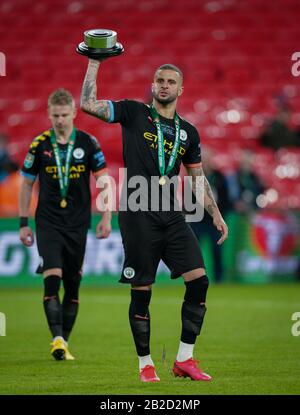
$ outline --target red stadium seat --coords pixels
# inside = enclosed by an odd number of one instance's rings
[[[119,40],[125,45],[125,54],[103,64],[99,78],[99,94],[106,99],[119,99],[126,98],[148,100],[154,70],[163,63],[171,62],[183,68],[185,92],[179,101],[179,109],[183,116],[192,121],[200,131],[202,140],[208,143],[216,142],[223,148],[233,146],[257,148],[256,140],[263,125],[276,111],[276,98],[285,92],[290,100],[294,114],[292,126],[299,124],[300,105],[300,79],[291,75],[291,54],[299,49],[300,32],[299,27],[300,6],[298,0],[276,0],[269,2],[254,0],[243,2],[200,2],[196,0],[186,0],[184,4],[167,0],[160,2],[117,0],[101,3],[101,13],[97,0],[78,2],[67,0],[49,0],[33,3],[29,9],[26,0],[1,4],[1,20],[0,35],[4,38],[3,49],[7,55],[8,75],[0,78],[0,131],[7,131],[12,142],[18,143],[23,153],[27,150],[21,143],[27,143],[42,129],[49,125],[46,112],[46,103],[49,94],[59,86],[71,90],[79,106],[81,87],[88,60],[76,54],[75,49],[87,27],[97,27],[101,21],[101,27],[113,27],[118,32]],[[121,162],[120,127],[105,124],[79,111],[77,122],[80,128],[90,131],[100,138],[111,162],[115,159]],[[284,165],[299,163],[298,157],[291,151],[279,153],[277,161],[272,159],[272,154],[262,150],[257,152],[256,165],[261,175],[272,183],[279,180],[274,173],[277,163]],[[221,114],[231,109],[241,111],[241,117],[236,124],[223,124]],[[229,165],[228,158],[224,156],[221,163],[223,167]],[[116,146],[117,152],[109,150],[112,140]]]

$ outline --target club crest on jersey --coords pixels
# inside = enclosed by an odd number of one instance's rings
[[[187,132],[185,130],[181,129],[180,132],[180,140],[182,141],[186,141],[187,139]]]
[[[128,279],[132,279],[135,275],[135,271],[134,269],[130,267],[126,267],[123,272],[123,275]]]
[[[24,161],[24,167],[28,169],[31,168],[34,162],[35,156],[33,154],[29,153],[28,152]]]
[[[85,153],[83,149],[81,148],[77,148],[73,151],[73,155],[75,159],[81,159],[83,158]]]

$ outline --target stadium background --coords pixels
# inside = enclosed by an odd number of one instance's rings
[[[265,339],[265,347],[273,342],[278,323],[285,327],[274,361],[278,358],[279,351],[291,346],[291,356],[296,356],[295,341],[287,346],[286,339],[292,342],[290,332],[290,317],[292,312],[299,311],[297,296],[299,267],[300,148],[282,149],[276,153],[258,146],[258,138],[265,124],[276,113],[278,96],[285,96],[292,108],[292,128],[300,127],[300,78],[292,75],[292,54],[300,49],[300,3],[296,0],[275,0],[271,2],[256,0],[191,0],[180,1],[160,0],[113,0],[102,2],[94,0],[49,0],[43,1],[3,0],[0,5],[0,51],[6,55],[6,76],[0,76],[0,131],[9,135],[8,150],[13,159],[21,165],[32,138],[49,126],[46,110],[47,97],[56,88],[63,87],[72,91],[78,106],[87,60],[75,52],[76,45],[83,40],[83,30],[100,27],[118,31],[118,40],[125,46],[125,53],[104,63],[100,70],[99,96],[105,99],[121,99],[125,97],[144,101],[149,99],[150,87],[154,70],[162,63],[170,62],[182,68],[185,76],[185,92],[179,101],[178,111],[198,128],[203,145],[215,150],[215,161],[224,174],[233,171],[239,162],[242,149],[251,148],[255,153],[255,169],[269,190],[261,201],[261,209],[255,215],[247,216],[233,213],[229,218],[230,236],[224,246],[225,280],[229,286],[215,287],[216,298],[211,294],[212,306],[220,306],[225,296],[229,302],[237,300],[241,308],[233,310],[231,317],[244,311],[242,304],[252,304],[248,324],[266,307],[274,326],[269,326],[270,336]],[[17,173],[9,175],[0,185],[0,290],[1,294],[0,311],[10,312],[9,300],[14,298],[23,299],[23,286],[38,305],[39,292],[33,287],[42,285],[40,279],[33,274],[38,260],[35,248],[26,251],[18,242],[17,200],[19,177]],[[85,284],[103,284],[115,287],[122,261],[122,249],[115,216],[114,232],[108,241],[96,241],[91,230],[87,252]],[[100,140],[112,176],[118,178],[118,169],[122,164],[121,131],[119,126],[105,124],[79,111],[75,125],[93,134]],[[273,383],[274,389],[264,389],[265,381],[260,381],[261,389],[246,389],[252,393],[297,393],[295,364],[299,375],[299,358],[296,366],[296,357],[288,362],[293,376],[285,388]],[[204,244],[204,254],[212,280],[212,260],[209,246]],[[116,288],[121,307],[126,306],[125,293]],[[162,265],[158,281],[168,283],[166,270]],[[164,295],[175,296],[176,288],[168,285]],[[83,294],[87,299],[94,295],[92,287],[87,287]],[[86,309],[82,314],[78,331],[84,324],[84,315],[88,320],[90,315]],[[93,390],[77,387],[74,392],[82,393]],[[224,389],[212,389],[212,393],[227,392],[225,381]],[[254,283],[243,287],[231,284],[237,282]],[[118,391],[129,393],[133,392],[114,384]],[[40,386],[36,386],[40,392],[55,393]],[[32,389],[24,387],[15,391],[27,393]],[[97,192],[93,182],[92,190],[94,200]],[[237,387],[232,393],[244,392]],[[281,307],[276,308],[276,301],[281,301]],[[204,345],[208,354],[209,340]],[[260,283],[261,291],[257,291],[256,283]],[[272,284],[281,281],[280,288]],[[259,299],[252,305],[253,296]],[[266,321],[260,326],[263,333]],[[261,283],[270,283],[265,289]],[[9,385],[5,392],[12,393]],[[187,393],[195,393],[190,389],[186,389]]]
[[[47,96],[57,87],[69,88],[79,105],[81,87],[87,63],[86,59],[75,52],[76,45],[83,40],[83,30],[100,26],[114,29],[125,48],[125,54],[102,64],[100,76],[100,94],[102,98],[121,99],[125,97],[144,101],[149,99],[149,89],[154,69],[163,62],[171,62],[181,67],[185,75],[185,92],[179,101],[179,112],[199,129],[203,145],[214,149],[217,166],[226,174],[235,169],[243,147],[255,150],[255,169],[267,187],[266,197],[261,201],[263,220],[258,223],[272,222],[271,229],[258,224],[256,218],[229,218],[231,234],[223,253],[225,259],[230,259],[226,265],[225,279],[252,281],[269,281],[274,273],[280,278],[297,272],[297,225],[289,226],[292,213],[300,209],[300,149],[282,149],[278,153],[258,145],[258,138],[266,122],[275,114],[278,96],[285,96],[292,108],[292,128],[300,126],[300,80],[291,73],[293,53],[299,49],[300,32],[298,24],[299,4],[295,0],[270,2],[225,0],[215,1],[187,0],[184,4],[180,1],[110,1],[99,4],[95,1],[34,1],[29,8],[24,0],[1,2],[1,50],[6,56],[6,77],[1,77],[0,114],[0,131],[7,133],[9,140],[9,153],[21,165],[31,139],[50,125],[46,111]],[[29,253],[13,254],[21,249],[17,241],[14,222],[1,219],[0,250],[0,285],[8,282],[7,274],[18,281],[20,277],[32,273],[34,265],[27,269],[25,263]],[[99,138],[108,162],[110,174],[118,180],[118,169],[122,164],[120,126],[104,124],[80,111],[75,124]],[[17,199],[19,176],[16,172],[0,184],[0,217],[17,216]],[[99,282],[101,273],[116,276],[123,258],[117,234],[111,240],[96,244],[98,249],[116,244],[115,256],[110,256],[113,265],[99,269],[99,265],[89,263],[88,268],[99,276],[92,281]],[[239,262],[246,254],[249,260],[247,269],[242,271]],[[212,270],[209,245],[204,245],[209,270]],[[92,189],[95,201],[97,190],[93,182]],[[277,248],[270,247],[277,237]],[[90,254],[91,258],[100,258],[95,254]]]

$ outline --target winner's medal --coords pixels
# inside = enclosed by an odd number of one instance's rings
[[[66,208],[67,204],[67,201],[64,199],[62,199],[60,203],[60,205],[62,208]]]
[[[172,149],[167,168],[165,170],[165,162],[164,143],[164,139],[162,131],[158,112],[152,104],[150,110],[152,118],[157,130],[158,146],[158,153],[159,169],[160,175],[159,184],[162,186],[166,184],[167,175],[173,168],[175,164],[178,150],[180,142],[180,122],[178,114],[175,111],[175,118],[174,116],[175,126],[175,140],[174,145]]]
[[[166,180],[165,176],[161,176],[159,180],[159,184],[161,185],[165,185],[166,184]]]
[[[67,207],[67,201],[66,199],[68,191],[70,180],[69,176],[71,161],[72,156],[75,143],[76,134],[76,130],[74,127],[69,140],[64,168],[64,172],[58,147],[56,140],[54,129],[50,129],[50,138],[54,153],[57,166],[57,170],[59,182],[60,191],[61,199],[60,203],[60,207],[64,209]]]

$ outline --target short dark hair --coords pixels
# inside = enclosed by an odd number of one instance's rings
[[[176,66],[172,64],[164,64],[160,66],[156,71],[157,73],[160,70],[172,70],[176,72],[180,75],[180,76],[183,81],[183,74],[181,70]]]
[[[48,108],[52,105],[66,105],[75,106],[74,98],[73,97],[70,92],[64,89],[64,88],[60,88],[56,90],[49,96],[48,101]]]

